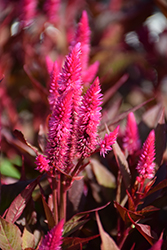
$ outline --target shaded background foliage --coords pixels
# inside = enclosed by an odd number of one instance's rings
[[[166,178],[166,126],[165,121],[167,113],[167,73],[166,69],[167,57],[167,4],[164,0],[146,1],[137,0],[133,1],[116,0],[106,1],[64,1],[59,2],[53,17],[45,5],[47,1],[36,1],[37,6],[35,12],[28,13],[33,20],[31,24],[27,23],[29,20],[25,13],[20,1],[1,1],[0,6],[0,76],[2,80],[0,84],[1,142],[1,171],[2,175],[1,202],[0,211],[2,215],[14,199],[25,187],[30,181],[38,176],[38,172],[34,170],[35,153],[24,141],[18,133],[14,133],[14,129],[21,130],[28,142],[37,147],[44,145],[49,111],[49,107],[47,98],[49,83],[49,69],[47,69],[46,57],[49,56],[53,61],[57,60],[61,66],[75,33],[76,26],[81,16],[82,10],[87,10],[91,32],[91,45],[90,64],[98,60],[100,65],[98,73],[103,93],[103,116],[99,131],[103,135],[106,123],[110,129],[121,123],[120,136],[118,140],[121,146],[121,135],[125,127],[126,118],[129,110],[135,111],[141,141],[144,142],[150,130],[160,124],[159,134],[162,139],[157,139],[160,150],[155,150],[159,157],[157,177],[157,183]],[[119,219],[120,223],[120,230],[125,231],[125,226],[114,207],[113,201],[118,194],[117,190],[118,168],[112,152],[104,159],[97,155],[92,159],[90,164],[85,171],[85,179],[79,182],[75,181],[68,195],[68,202],[67,219],[78,212],[89,210],[103,205],[110,201],[110,205],[99,212],[102,224],[105,229],[116,241],[121,242],[117,226]],[[17,223],[21,229],[25,224],[31,227],[32,232],[47,232],[48,227],[45,221],[45,213],[39,188],[37,187],[33,193],[33,198],[30,198],[20,219]],[[161,194],[161,198],[158,202],[154,197],[150,202],[161,209],[146,217],[145,222],[149,224],[159,239],[163,229],[164,231],[163,239],[166,240],[166,227],[167,223],[166,210],[166,187]],[[136,241],[135,249],[149,249],[150,245],[137,230],[133,230],[127,238],[121,249],[130,249]],[[94,214],[91,213],[91,218],[80,231],[75,232],[74,236],[86,237],[98,234],[98,229]],[[44,177],[41,183],[43,193],[49,202],[51,192],[47,181]],[[89,242],[84,249],[100,249],[100,238]],[[125,189],[122,184],[120,200],[125,196]],[[84,91],[88,88],[86,84]],[[165,250],[165,240],[163,244]]]

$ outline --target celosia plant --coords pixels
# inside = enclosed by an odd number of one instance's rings
[[[154,177],[154,173],[155,163],[154,164],[155,156],[155,133],[153,129],[149,134],[144,144],[143,143],[142,151],[138,164],[136,168],[138,172],[139,176],[137,178],[138,182],[142,184],[140,185],[143,185],[143,182],[147,179],[151,179]]]

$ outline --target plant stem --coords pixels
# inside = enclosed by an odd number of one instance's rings
[[[60,197],[59,212],[59,220],[64,219],[64,223],[66,220],[66,195],[67,189],[65,187],[65,183],[66,185],[64,178],[66,177],[62,174],[60,174]]]
[[[53,201],[53,205],[54,215],[55,223],[57,226],[58,222],[58,206],[57,191],[57,181],[55,177],[52,177],[52,189]]]

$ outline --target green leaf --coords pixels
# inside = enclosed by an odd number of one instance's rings
[[[1,162],[0,170],[2,175],[8,176],[14,178],[19,179],[21,175],[20,173],[13,165],[8,159],[4,158],[3,158]]]
[[[25,227],[23,232],[22,239],[22,247],[23,249],[28,248],[34,248],[35,246],[35,238],[33,234]]]
[[[100,234],[102,242],[101,246],[101,250],[119,250],[118,246],[116,244],[112,238],[105,232],[103,228],[99,217],[98,212],[96,212],[96,218]]]
[[[0,248],[3,250],[22,250],[21,243],[22,245],[21,233],[18,227],[15,225],[9,222],[8,222],[4,219],[0,217]]]

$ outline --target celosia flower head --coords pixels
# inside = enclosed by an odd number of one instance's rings
[[[40,246],[39,245],[39,250],[60,250],[61,248],[62,240],[62,236],[64,221],[64,219],[60,221],[54,228],[50,230],[43,240]]]
[[[57,165],[59,168],[64,169],[65,167],[65,159],[68,148],[69,138],[70,140],[71,126],[71,114],[72,94],[73,96],[72,90],[68,92],[59,97],[57,102],[52,112],[49,122],[48,142],[47,144],[46,153],[50,162],[53,168],[53,164]]]
[[[144,144],[143,143],[142,151],[138,164],[136,168],[139,174],[139,175],[137,178],[137,179],[140,183],[142,180],[148,179],[152,179],[154,176],[154,171],[155,165],[154,161],[155,157],[155,133],[153,129],[149,134]]]
[[[135,151],[136,151],[140,149],[140,141],[139,137],[137,124],[133,112],[131,112],[128,114],[126,128],[124,137],[123,138],[123,147],[125,151],[126,149],[131,156]]]
[[[20,19],[25,27],[26,26],[27,26],[31,24],[35,16],[36,8],[37,4],[37,0],[23,0],[21,1],[20,10]]]
[[[91,82],[94,79],[99,67],[99,62],[97,62],[93,63],[90,67],[88,66],[90,50],[90,34],[91,34],[89,26],[87,11],[83,11],[82,14],[80,21],[78,24],[78,25],[75,37],[71,45],[72,47],[79,42],[81,45],[81,56],[80,54],[81,66],[82,72],[81,72],[84,85],[86,85]]]
[[[60,0],[46,0],[44,5],[44,9],[47,15],[48,21],[52,22],[53,23],[57,22],[59,20],[60,4]]]
[[[81,106],[79,123],[78,130],[78,151],[80,155],[87,156],[92,152],[94,151],[97,145],[97,141],[98,133],[97,135],[98,126],[100,122],[101,115],[100,110],[101,112],[101,108],[100,106],[102,102],[102,94],[100,94],[101,89],[100,88],[99,80],[97,77],[90,87],[87,91],[83,98],[82,104]]]
[[[48,98],[51,110],[53,109],[54,105],[55,105],[59,95],[58,88],[58,84],[59,72],[59,68],[56,61],[55,61],[53,65],[52,73],[51,74],[50,85],[49,94]]]
[[[100,155],[104,155],[102,156],[105,157],[105,153],[106,154],[113,149],[110,147],[115,143],[118,133],[119,129],[119,125],[114,131],[109,133],[110,134],[106,134],[103,140],[101,141],[100,146]]]
[[[44,156],[40,154],[40,156],[39,154],[36,158],[36,162],[35,162],[37,166],[36,170],[39,170],[41,172],[49,172],[50,168],[49,164],[49,160],[45,159],[47,158],[45,157]]]

